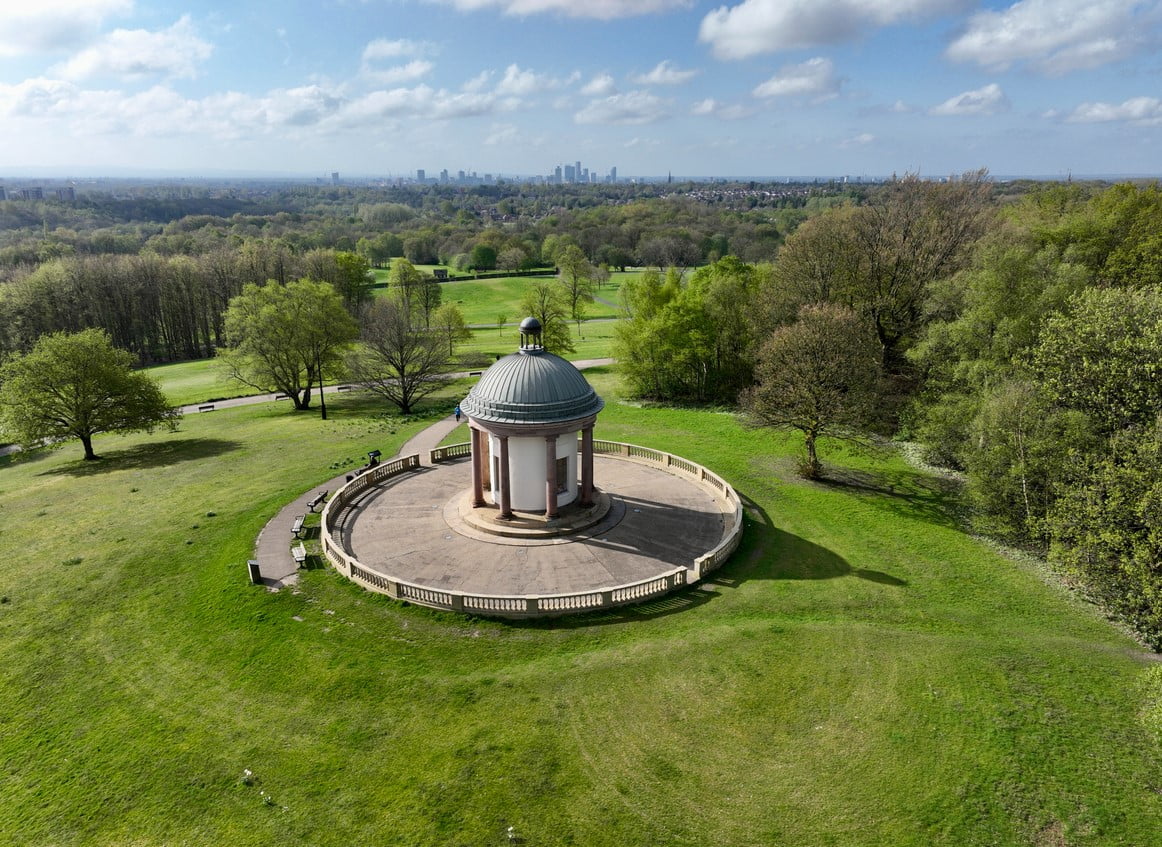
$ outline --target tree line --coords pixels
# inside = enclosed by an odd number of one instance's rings
[[[973,523],[979,530],[1039,549],[1142,632],[1155,648],[1162,647],[1162,281],[1162,192],[1156,184],[1107,186],[1049,185],[999,202],[985,172],[940,184],[905,176],[862,200],[811,218],[790,235],[773,263],[748,264],[729,257],[687,275],[655,272],[623,287],[625,319],[618,327],[616,352],[629,387],[640,396],[682,402],[739,404],[757,423],[797,428],[804,436],[804,475],[822,475],[817,438],[875,433],[921,441],[932,462],[964,472]]]

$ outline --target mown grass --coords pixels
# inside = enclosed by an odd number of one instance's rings
[[[525,316],[521,312],[520,303],[529,285],[536,281],[552,281],[553,277],[504,277],[484,280],[454,280],[441,285],[443,303],[453,303],[459,306],[467,324],[487,327],[496,325],[498,315],[504,314],[508,323],[516,325]],[[626,280],[640,275],[640,271],[613,272],[609,282],[597,289],[595,301],[586,305],[585,314],[587,318],[615,318],[619,313],[617,305],[620,287]],[[388,271],[378,271],[377,279],[386,283]],[[387,289],[378,289],[380,294]]]
[[[508,624],[431,612],[365,593],[326,569],[305,571],[299,589],[272,594],[247,583],[244,565],[259,530],[284,502],[333,475],[332,463],[376,447],[388,454],[427,421],[390,419],[365,397],[335,397],[328,422],[269,404],[188,417],[177,433],[99,439],[102,463],[82,463],[76,445],[0,466],[0,845],[500,844],[509,825],[526,844],[1151,845],[1162,828],[1160,743],[1142,717],[1158,722],[1162,677],[1132,642],[1071,597],[964,534],[956,523],[956,493],[895,457],[825,448],[835,482],[812,485],[791,476],[795,440],[741,427],[729,413],[633,406],[619,399],[614,372],[597,370],[590,379],[608,402],[596,435],[669,449],[720,471],[747,498],[747,530],[742,549],[707,585],[638,609],[558,622]],[[445,415],[451,395],[432,402],[433,415]]]
[[[153,379],[157,380],[170,403],[179,406],[250,395],[255,393],[255,389],[228,378],[226,368],[219,362],[211,358],[150,367],[145,370]]]

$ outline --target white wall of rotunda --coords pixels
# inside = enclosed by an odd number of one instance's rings
[[[510,499],[512,508],[519,511],[539,512],[545,510],[546,458],[546,440],[544,436],[530,437],[509,437]],[[556,457],[566,460],[567,472],[565,480],[558,479],[559,490],[564,484],[564,490],[558,493],[558,507],[574,502],[578,495],[578,430],[556,436]],[[489,452],[491,497],[494,503],[500,503],[500,480],[497,472],[500,459],[500,440],[498,436],[488,433]]]

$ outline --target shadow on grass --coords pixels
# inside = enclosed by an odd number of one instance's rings
[[[764,509],[752,500],[743,497],[744,510],[751,520],[744,538],[745,548],[737,552],[722,569],[709,577],[707,581],[730,586],[754,579],[795,580],[809,580],[830,579],[852,576],[880,584],[901,587],[907,585],[906,581],[882,572],[852,567],[845,559],[827,548],[776,527]]]
[[[240,442],[213,438],[184,438],[168,441],[147,443],[120,450],[102,451],[98,461],[86,461],[81,459],[63,466],[46,471],[42,475],[90,476],[118,470],[129,470],[159,468],[185,461],[197,460],[221,455],[239,449],[243,446]]]
[[[844,491],[859,495],[874,495],[878,504],[900,516],[915,519],[950,528],[963,528],[964,516],[959,482],[910,471],[881,472],[877,473],[846,468],[827,468],[824,478],[816,480],[814,484],[839,491]]]
[[[907,581],[883,572],[852,567],[845,559],[827,548],[775,527],[764,509],[744,496],[744,509],[751,519],[746,528],[742,544],[727,563],[695,585],[640,604],[620,607],[611,610],[558,618],[507,621],[511,626],[532,629],[572,629],[656,619],[702,606],[719,596],[718,587],[733,588],[751,580],[818,580],[851,576],[886,586],[905,587]]]

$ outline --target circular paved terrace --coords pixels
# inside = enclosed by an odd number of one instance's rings
[[[331,537],[369,576],[359,581],[384,590],[380,578],[438,591],[486,597],[519,597],[593,594],[661,578],[666,587],[635,592],[632,599],[642,599],[696,581],[707,567],[697,561],[726,541],[738,521],[730,501],[693,475],[670,472],[657,465],[598,455],[595,459],[595,481],[609,499],[610,509],[598,523],[570,535],[533,538],[502,537],[483,532],[462,517],[470,483],[470,464],[463,459],[396,475],[370,486],[348,502],[342,512],[329,511]],[[530,613],[577,611],[611,604],[591,598],[588,602],[545,605]],[[464,610],[503,614],[520,611],[514,605],[464,605]],[[426,597],[412,593],[405,597],[423,603]],[[612,605],[629,600],[624,593]]]

